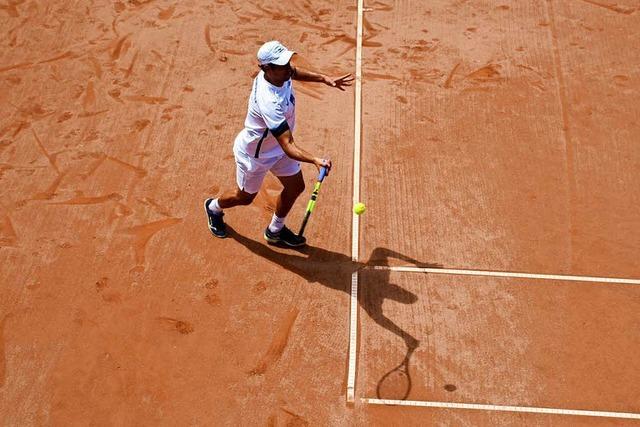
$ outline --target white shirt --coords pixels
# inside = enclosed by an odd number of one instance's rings
[[[269,158],[281,156],[285,154],[274,135],[278,136],[288,129],[293,131],[295,126],[295,95],[291,79],[287,80],[281,87],[273,85],[266,80],[262,69],[254,80],[251,94],[249,99],[248,110],[244,125],[244,129],[237,135],[235,143],[238,149],[255,158]]]

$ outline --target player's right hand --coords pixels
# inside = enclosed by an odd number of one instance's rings
[[[326,167],[329,171],[331,169],[332,165],[332,163],[330,159],[326,159],[316,158],[314,159],[314,163],[318,169],[319,171],[322,167]]]

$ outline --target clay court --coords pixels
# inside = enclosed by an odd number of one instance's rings
[[[640,424],[640,7],[638,0],[535,0],[333,1],[3,0],[0,6],[0,422],[5,426],[70,425],[447,425],[624,426]],[[271,217],[281,184],[270,175],[253,205],[227,211],[231,237],[217,240],[208,230],[201,202],[234,185],[233,141],[243,124],[260,44],[278,38],[311,67],[332,76],[353,72],[358,83],[344,93],[319,84],[294,82],[298,99],[296,139],[304,148],[331,157],[334,163],[307,229],[308,247],[292,250],[267,245],[261,233]],[[303,165],[307,189],[286,221],[297,230],[317,172],[311,165]],[[386,376],[404,361],[410,381],[406,390],[385,385]],[[355,200],[367,203],[367,213],[355,218],[351,208]]]

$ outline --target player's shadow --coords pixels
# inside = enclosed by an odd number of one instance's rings
[[[308,246],[298,249],[277,250],[267,244],[250,239],[227,226],[230,236],[252,252],[296,274],[309,282],[318,283],[329,288],[345,292],[350,295],[352,273],[365,267],[380,266],[389,266],[392,258],[424,268],[441,268],[439,264],[424,263],[390,249],[378,247],[372,253],[368,262],[355,262],[347,255],[317,247]],[[417,296],[397,285],[390,282],[390,270],[376,270],[375,280],[367,281],[362,292],[358,292],[358,302],[371,319],[403,340],[407,348],[408,358],[419,345],[419,341],[383,313],[382,306],[384,301],[388,299],[407,304],[412,304],[419,300]]]

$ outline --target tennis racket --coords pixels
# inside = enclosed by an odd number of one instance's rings
[[[319,174],[317,178],[317,182],[315,183],[314,188],[307,206],[304,218],[298,235],[302,237],[306,227],[310,216],[314,209],[323,180],[328,175],[329,171],[327,167],[321,167]]]

